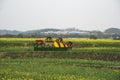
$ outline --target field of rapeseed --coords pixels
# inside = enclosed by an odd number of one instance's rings
[[[99,39],[93,40],[95,39],[90,39],[84,38],[86,39],[82,38],[65,38],[64,41],[67,42],[65,41],[69,41],[73,42],[73,48],[84,48],[88,49],[86,48],[92,49],[96,49],[96,47],[100,49],[113,49],[114,52],[114,48],[115,49],[119,50],[120,44],[120,40],[105,39]],[[0,38],[0,51],[6,51],[4,52],[12,50],[13,51],[19,51],[19,50],[20,48],[22,52],[23,49],[23,51],[27,50],[32,51],[32,50],[34,43],[35,40],[42,40],[40,39],[44,40],[46,38]],[[52,39],[55,40],[55,39],[56,38]],[[17,49],[18,47],[19,49]]]
[[[0,59],[0,79],[5,80],[119,80],[120,74],[119,70],[117,69],[112,69],[106,66],[115,66],[120,65],[120,62],[111,62],[103,61],[87,60],[83,60],[65,59],[40,59],[36,58],[32,59],[33,58],[26,58],[22,59],[18,58],[20,59]]]
[[[40,39],[44,40],[44,38],[0,38],[0,80],[119,80],[120,78],[120,52],[120,40],[104,39],[97,39],[77,38],[65,38],[64,41],[72,41],[73,43],[73,47],[71,50],[65,51],[34,51],[33,47],[34,43],[34,41]]]

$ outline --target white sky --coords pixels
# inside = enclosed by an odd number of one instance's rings
[[[74,27],[83,30],[100,30],[102,31],[106,29],[111,27],[120,28],[120,0],[0,0],[0,29],[19,30],[23,31],[30,30],[48,28],[55,28],[62,29]]]

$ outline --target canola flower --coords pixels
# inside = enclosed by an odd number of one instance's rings
[[[82,38],[63,38],[64,41],[68,41],[79,42],[83,41],[84,42],[120,42],[120,40],[106,39],[96,39]],[[45,38],[0,38],[0,41],[28,41],[41,40],[45,40]],[[54,41],[56,38],[53,38]]]

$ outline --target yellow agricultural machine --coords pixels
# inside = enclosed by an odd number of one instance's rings
[[[54,41],[53,41],[52,37],[48,37],[44,40],[36,40],[34,46],[34,50],[37,51],[58,51],[71,49],[73,45],[73,43],[69,41],[70,42],[65,42],[64,43],[63,38],[59,37]]]

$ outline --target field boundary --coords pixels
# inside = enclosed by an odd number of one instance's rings
[[[29,52],[31,51],[27,52],[0,52],[0,58],[25,58],[29,57],[34,58],[59,58],[63,59],[61,58],[65,59],[69,58],[67,59],[82,59],[93,60],[97,60],[112,61],[120,61],[120,54],[116,54],[112,53],[110,54],[106,53],[102,54],[104,53],[89,53],[85,52],[87,53],[79,52],[74,52],[60,51],[35,51],[37,52],[33,51]]]

